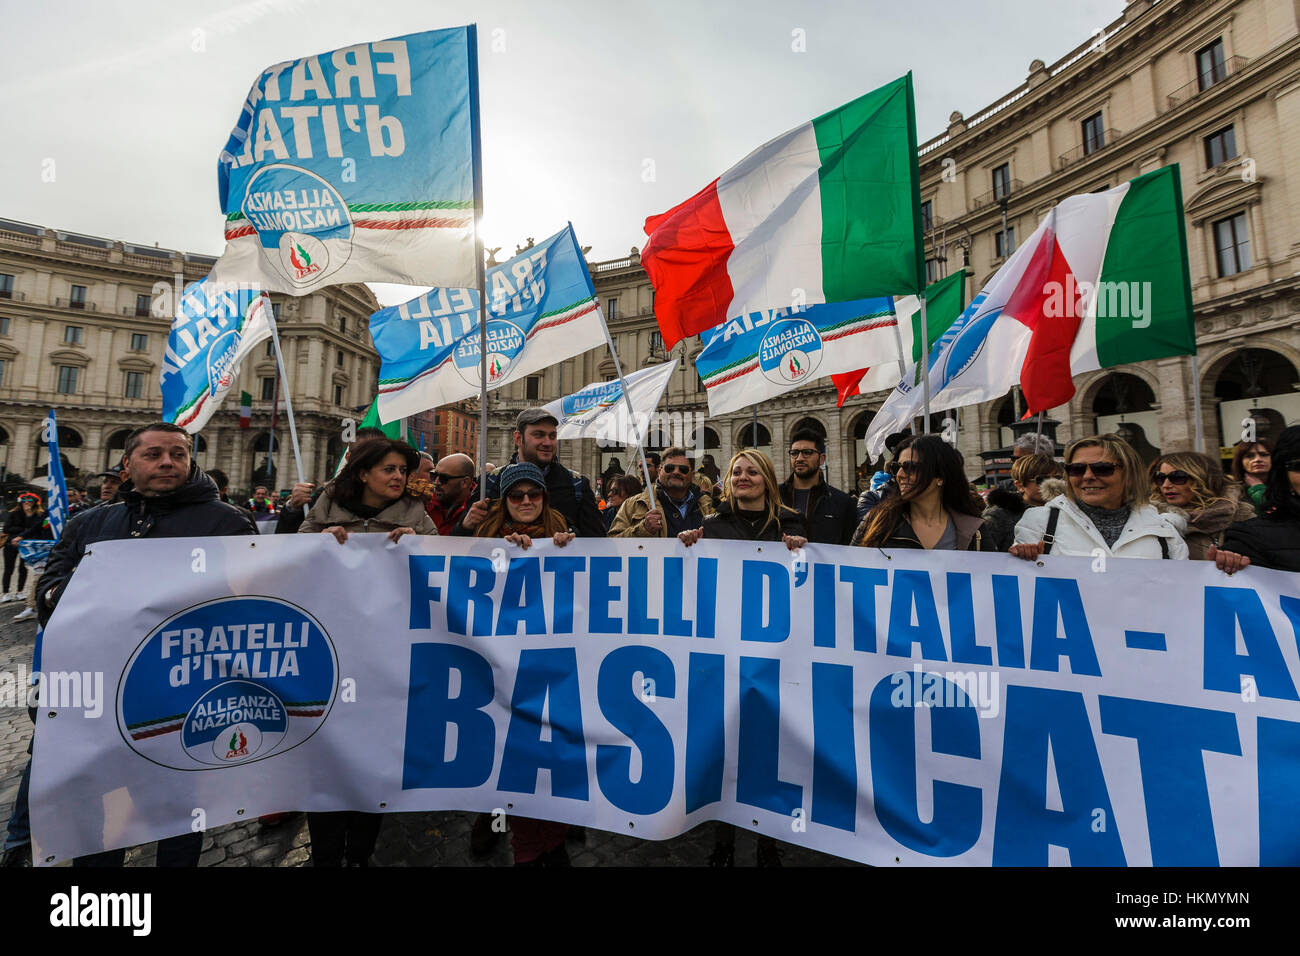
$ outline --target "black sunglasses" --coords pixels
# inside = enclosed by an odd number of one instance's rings
[[[691,469],[689,465],[662,465],[659,470],[666,474],[680,473],[683,474],[689,474]]]
[[[435,483],[442,483],[469,477],[468,475],[451,475],[434,471],[432,477]]]
[[[898,471],[910,475],[919,473],[921,469],[921,463],[910,460],[898,462]]]
[[[1095,462],[1091,463],[1075,463],[1067,464],[1063,467],[1067,475],[1072,478],[1083,478],[1090,468],[1094,476],[1101,478],[1108,478],[1114,474],[1120,465],[1110,462]]]
[[[1175,485],[1180,486],[1187,484],[1191,479],[1192,476],[1186,472],[1181,470],[1173,470],[1175,471],[1163,472],[1158,471],[1154,474],[1153,479],[1156,486],[1161,486],[1167,481]]]

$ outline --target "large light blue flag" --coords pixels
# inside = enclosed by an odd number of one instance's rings
[[[210,276],[188,286],[182,296],[173,321],[160,375],[164,420],[180,425],[193,435],[206,424],[236,380],[242,359],[272,334],[272,312],[269,298],[255,288],[219,284]]]
[[[487,389],[497,389],[524,376],[606,343],[605,327],[586,264],[571,226],[486,272],[488,361]],[[380,420],[386,422],[480,394],[479,296],[475,289],[438,287],[413,300],[372,314],[369,328],[381,361],[377,402]]]
[[[467,286],[475,284],[476,269],[473,221],[477,143],[476,30],[471,26],[413,34],[344,48],[273,65],[257,77],[218,164],[219,199],[226,221],[227,250],[212,272],[216,279],[254,283],[267,290],[302,295],[329,284],[374,281],[421,285]]]
[[[710,415],[719,415],[774,398],[817,378],[890,362],[896,370],[899,350],[893,300],[886,297],[754,313],[732,319],[701,335],[707,344],[694,363],[707,391]]]
[[[59,448],[55,410],[51,409],[44,425],[49,460],[47,477],[48,497],[47,513],[55,542],[59,539],[68,517],[69,505],[67,490]]]

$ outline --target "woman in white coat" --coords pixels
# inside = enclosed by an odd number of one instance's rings
[[[1015,542],[1009,553],[1030,561],[1044,554],[1187,560],[1189,551],[1181,533],[1184,522],[1178,515],[1160,513],[1148,500],[1148,474],[1134,450],[1115,434],[1108,434],[1080,439],[1070,444],[1065,453],[1066,493],[1026,512],[1015,527]]]

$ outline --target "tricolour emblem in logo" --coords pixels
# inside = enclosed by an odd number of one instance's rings
[[[775,383],[785,386],[795,385],[811,377],[821,360],[823,349],[822,339],[816,327],[806,320],[799,318],[786,318],[774,322],[764,335],[759,347],[759,368],[764,376]]]
[[[488,345],[487,384],[489,388],[499,385],[507,376],[511,365],[525,346],[526,336],[522,329],[514,323],[501,319],[489,319],[486,328]],[[480,343],[478,335],[471,333],[458,343],[452,354],[454,364],[461,376],[472,385],[478,386],[480,382]]]
[[[169,618],[153,630],[133,653],[118,689],[117,711],[120,731],[130,747],[146,759],[174,769],[193,770],[231,766],[263,759],[295,747],[314,734],[330,711],[337,684],[337,663],[331,640],[315,619],[296,606],[272,597],[234,597],[205,602]]]

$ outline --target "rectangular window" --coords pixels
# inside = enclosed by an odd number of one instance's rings
[[[1016,248],[1014,232],[1014,226],[1008,226],[1006,230],[1005,237],[1000,229],[995,235],[995,256],[998,258],[1005,258],[1011,254]]]
[[[345,356],[343,350],[337,350],[336,355],[336,367],[342,368],[344,365],[344,360]]]
[[[130,347],[132,351],[148,351],[148,335],[144,333],[132,333],[131,338],[131,345]]]
[[[3,387],[4,383],[7,366],[7,361],[0,358],[0,387]]]
[[[923,231],[931,231],[933,228],[933,216],[932,201],[926,201],[921,204],[921,219]]]
[[[1005,163],[993,169],[992,174],[994,201],[999,201],[1007,197],[1011,190],[1011,183],[1009,169],[1009,164]]]
[[[940,278],[939,273],[939,261],[936,259],[926,259],[926,280],[927,284],[935,282]]]
[[[1205,154],[1207,168],[1213,168],[1237,156],[1234,127],[1230,125],[1204,138]]]
[[[71,366],[57,366],[58,376],[57,391],[61,394],[76,394],[79,368]]]
[[[10,334],[10,327],[11,321],[10,317],[0,317],[0,335],[7,336]]]
[[[343,405],[343,397],[344,387],[337,383],[334,387],[334,403],[337,405]]]
[[[1211,87],[1226,78],[1226,63],[1222,39],[1220,37],[1196,53],[1198,88],[1202,91]]]
[[[141,317],[148,317],[151,313],[151,305],[152,303],[151,296],[147,294],[137,294],[135,309],[135,315]]]
[[[1252,268],[1252,259],[1245,213],[1240,213],[1231,217],[1215,222],[1213,227],[1218,269],[1220,277],[1230,276]]]
[[[274,321],[278,323],[280,321],[281,313],[281,304],[277,302],[272,304],[272,313]]]
[[[86,287],[79,285],[72,285],[70,291],[70,307],[76,309],[84,309],[86,300]]]
[[[69,326],[65,327],[64,344],[81,345],[84,343],[84,328],[79,326]]]
[[[348,320],[346,313],[339,313],[338,318],[338,328],[341,333],[346,333]]]
[[[528,376],[525,381],[526,400],[536,400],[539,398],[540,384],[540,376]]]
[[[276,378],[273,376],[261,378],[261,401],[270,401],[274,398]]]
[[[275,358],[275,345],[273,339],[267,339],[264,352],[266,358]]]
[[[13,298],[13,284],[14,276],[10,274],[6,274],[0,273],[0,298],[9,299]]]
[[[607,321],[615,321],[618,317],[618,302],[617,298],[611,298],[607,300],[605,312]]]
[[[663,351],[664,345],[661,332],[657,330],[650,331],[649,347],[652,354],[656,354]]]
[[[1084,154],[1089,155],[1104,147],[1105,141],[1102,113],[1100,111],[1085,119],[1082,123]]]
[[[125,375],[125,397],[135,399],[143,398],[144,393],[144,373],[137,371],[128,371]]]

